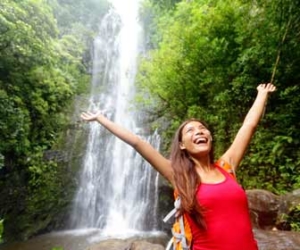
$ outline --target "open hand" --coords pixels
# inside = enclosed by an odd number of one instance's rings
[[[88,111],[86,112],[81,113],[80,117],[85,121],[96,121],[99,116],[101,115],[100,111],[99,111],[95,113],[93,113]]]

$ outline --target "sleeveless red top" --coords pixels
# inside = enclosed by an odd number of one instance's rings
[[[249,212],[247,197],[245,192],[239,184],[224,170],[220,167],[216,166],[226,178],[223,182],[215,184],[209,184],[201,183],[196,193],[197,199],[204,209],[204,216],[207,228],[205,231],[199,228],[189,215],[186,216],[190,225],[193,237],[192,250],[258,250],[257,244],[254,238]]]

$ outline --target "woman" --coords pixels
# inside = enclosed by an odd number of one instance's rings
[[[171,183],[181,197],[182,211],[186,216],[190,224],[193,238],[192,250],[257,250],[257,245],[253,235],[250,221],[246,194],[233,178],[221,167],[213,162],[212,153],[212,136],[205,123],[201,121],[192,119],[183,123],[176,132],[172,146],[171,155],[171,160],[166,159],[147,142],[106,118],[101,113],[94,114],[89,112],[81,113],[81,118],[86,121],[97,121],[112,133],[131,146],[161,174]],[[276,88],[272,83],[260,84],[257,88],[257,96],[234,140],[230,147],[220,158],[221,162],[229,164],[235,173],[244,155],[248,145],[264,110],[269,93],[274,92]]]

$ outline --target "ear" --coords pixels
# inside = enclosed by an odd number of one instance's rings
[[[180,142],[179,146],[181,150],[187,149],[186,148],[183,142]]]

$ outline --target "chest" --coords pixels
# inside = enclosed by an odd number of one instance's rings
[[[198,189],[196,195],[197,199],[206,212],[212,212],[216,213],[221,214],[229,210],[236,210],[237,213],[239,209],[244,210],[247,206],[247,198],[245,192],[242,188],[233,178],[227,177],[223,182],[215,184],[210,184],[202,183]]]

